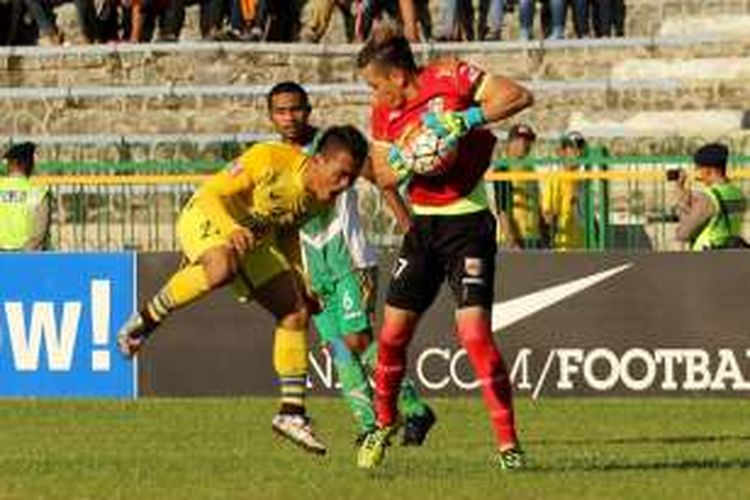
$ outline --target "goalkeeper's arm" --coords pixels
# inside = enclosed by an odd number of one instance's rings
[[[477,88],[475,98],[486,123],[500,121],[512,117],[533,104],[533,94],[523,86],[511,79],[499,76],[487,75]]]
[[[529,90],[512,80],[504,77],[487,75],[478,86],[474,98],[477,104],[461,111],[439,113],[433,112],[426,113],[423,117],[423,123],[440,137],[456,141],[472,129],[490,122],[494,122],[507,119],[533,104],[533,96]]]
[[[377,187],[381,192],[382,196],[395,218],[402,232],[406,233],[410,228],[412,221],[410,212],[405,202],[398,191],[398,185],[402,180],[399,176],[388,163],[388,150],[392,147],[389,143],[381,142],[377,142],[372,144],[370,156],[362,169],[361,176]]]

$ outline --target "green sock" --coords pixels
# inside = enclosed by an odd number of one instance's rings
[[[367,376],[359,358],[353,354],[345,360],[335,360],[334,362],[341,387],[340,389],[341,393],[354,415],[361,432],[368,432],[375,428],[376,424],[376,417],[372,402],[373,394]]]
[[[413,381],[407,377],[402,382],[399,395],[399,406],[403,414],[406,418],[424,415],[427,410],[427,405],[421,398]],[[377,362],[377,346],[374,341],[365,351],[362,355],[362,361],[364,365],[368,367],[369,372],[374,372]]]

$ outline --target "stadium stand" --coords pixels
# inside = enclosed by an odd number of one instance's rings
[[[196,41],[192,12],[180,43],[0,48],[0,139],[1,143],[30,139],[40,142],[40,159],[60,161],[216,161],[234,155],[240,144],[270,137],[263,95],[273,82],[290,78],[304,82],[311,92],[318,124],[349,120],[366,128],[368,95],[351,62],[357,46],[329,43],[316,45],[300,44],[210,43]],[[535,154],[551,154],[562,130],[577,129],[614,155],[683,155],[703,139],[720,139],[728,143],[735,154],[750,154],[750,90],[748,86],[750,35],[737,28],[750,10],[750,1],[728,0],[714,1],[628,1],[627,38],[548,41],[422,44],[417,50],[421,57],[458,55],[528,83],[537,93],[537,104],[520,118],[535,125],[541,138]],[[136,210],[155,210],[163,226],[151,224],[160,242],[152,245],[151,238],[132,238],[136,229],[121,230],[105,247],[171,248],[171,210],[182,194],[172,189],[174,196],[162,206],[134,196],[131,201]],[[70,231],[91,231],[93,236],[69,235],[58,239],[73,248],[95,241],[96,227],[77,229],[69,224]],[[663,192],[644,193],[645,206],[663,202]],[[63,6],[59,13],[65,33],[72,29]],[[119,207],[116,197],[103,206]],[[327,41],[338,42],[335,29]],[[374,225],[392,226],[385,218]],[[613,192],[614,199],[623,199],[624,193]],[[101,204],[87,215],[102,212]],[[149,226],[145,215],[140,228]],[[366,203],[379,203],[366,197]]]

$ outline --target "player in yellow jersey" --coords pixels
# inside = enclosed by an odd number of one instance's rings
[[[330,127],[323,133],[316,153],[310,156],[291,146],[278,143],[263,143],[251,147],[225,170],[209,178],[196,192],[183,210],[177,224],[177,234],[187,263],[123,326],[118,335],[118,345],[124,356],[131,357],[137,353],[151,334],[171,312],[188,304],[221,286],[241,280],[243,290],[250,290],[253,298],[276,317],[273,361],[280,380],[281,407],[272,424],[275,431],[311,452],[323,454],[327,448],[315,437],[305,412],[304,399],[308,369],[307,326],[312,302],[299,271],[298,227],[308,218],[333,205],[337,196],[351,186],[358,175],[368,152],[368,142],[355,127]]]

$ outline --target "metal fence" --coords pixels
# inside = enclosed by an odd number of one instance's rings
[[[580,250],[640,250],[673,251],[685,249],[685,245],[674,238],[677,220],[676,208],[676,185],[668,179],[668,171],[683,169],[688,175],[691,190],[698,188],[691,175],[692,159],[687,156],[631,156],[609,157],[603,149],[591,149],[585,157],[576,159],[579,169],[573,172],[561,170],[561,158],[530,158],[522,162],[513,162],[517,168],[509,171],[510,161],[498,160],[493,171],[487,174],[486,179],[494,186],[493,193],[501,192],[497,187],[536,183],[541,194],[553,179],[568,179],[580,186],[580,222],[585,238]],[[746,195],[750,195],[750,156],[735,156],[730,159],[729,176],[741,186]],[[511,206],[502,206],[501,200],[495,199],[496,209],[509,211]],[[750,234],[750,228],[746,219],[743,232]]]
[[[152,162],[111,162],[76,164],[60,162],[42,163],[38,169],[38,181],[50,185],[53,196],[52,248],[62,250],[108,250],[135,249],[143,251],[176,250],[175,223],[182,206],[205,176],[223,167],[223,163],[214,161]],[[528,158],[522,170],[508,169],[509,161],[499,159],[487,176],[488,193],[499,208],[498,187],[512,187],[534,182],[542,193],[552,178],[569,179],[581,185],[583,211],[580,222],[585,228],[585,250],[624,249],[678,250],[682,247],[674,238],[673,189],[665,173],[670,169],[690,169],[691,159],[683,156],[649,156],[609,157],[594,148],[587,156],[577,159],[581,169],[576,172],[560,172],[561,158]],[[394,245],[399,239],[397,226],[374,188],[362,180],[358,185],[364,227],[371,241],[379,245]],[[730,173],[750,196],[750,156],[732,158]]]

